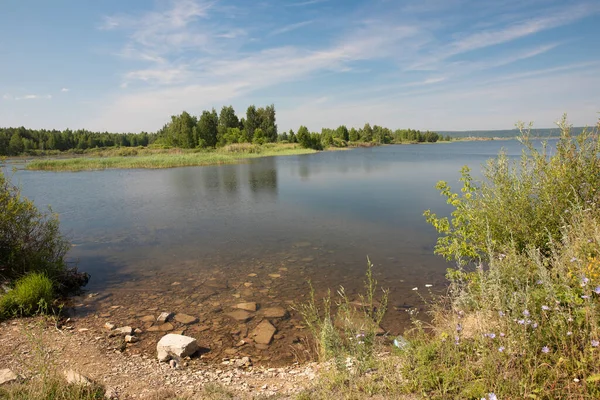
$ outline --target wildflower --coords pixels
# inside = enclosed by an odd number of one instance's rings
[[[429,288],[433,286],[432,284],[425,284],[425,287]]]
[[[527,317],[531,316],[530,315],[530,312],[526,309],[523,311],[523,315]]]
[[[456,329],[457,333],[458,332],[462,331],[462,326],[461,324],[457,324]]]
[[[584,299],[589,299],[590,296],[588,295],[582,295],[581,298]]]
[[[459,336],[455,336],[455,345],[459,345],[460,340]]]
[[[500,253],[498,256],[498,257],[501,261],[502,259],[506,258],[506,254]]]
[[[501,332],[500,335],[500,337],[505,337],[505,334]]]
[[[418,287],[415,287],[411,290],[416,291],[418,290]]]
[[[483,335],[487,337],[489,337],[487,338],[494,339],[496,337],[495,333],[490,333]]]
[[[570,260],[570,262],[574,262],[579,261],[576,257],[572,257]]]
[[[550,307],[546,306],[547,305],[542,305],[541,308],[542,310],[546,311],[550,310]]]
[[[521,319],[516,322],[520,325],[524,325],[525,324],[525,320],[523,319]]]
[[[594,347],[598,347],[600,344],[600,342],[597,340],[592,340],[591,342],[591,346]]]
[[[500,317],[504,317],[505,315],[506,314],[502,311],[499,311],[498,313]]]
[[[356,338],[360,338],[365,336],[365,334],[364,333],[360,333],[356,335]]]
[[[541,351],[546,354],[549,353],[550,350],[548,346],[544,346]]]
[[[499,352],[502,352],[506,349],[505,348],[504,346],[500,346],[498,349]]]
[[[581,279],[581,286],[585,286],[589,282],[589,278],[588,278],[584,276]]]
[[[570,317],[566,320],[569,322],[573,322],[573,318],[571,317]]]
[[[568,335],[566,336],[571,336],[572,334],[571,330],[570,332],[569,330],[566,334]]]
[[[541,279],[540,279],[536,281],[537,286],[538,285],[542,285],[543,283]]]
[[[532,329],[536,329],[538,326],[538,324],[534,322],[532,325]]]
[[[597,286],[594,290],[594,291],[596,294],[600,294],[600,286]]]
[[[492,392],[493,393],[488,393],[487,397],[482,398],[481,400],[497,400],[497,396]]]

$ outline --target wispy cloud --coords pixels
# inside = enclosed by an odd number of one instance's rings
[[[68,88],[63,88],[62,87],[61,92],[66,93],[64,92],[68,92],[71,90]]]
[[[29,100],[48,99],[52,99],[52,95],[47,94],[47,95],[32,94],[28,94],[26,95],[15,97],[15,100]]]
[[[293,31],[309,25],[315,22],[315,20],[306,20],[308,21],[304,21],[292,24],[287,25],[272,31],[269,34],[269,36],[272,36],[281,34]]]
[[[289,4],[287,4],[287,6],[294,7],[298,7],[307,6],[315,4],[322,3],[329,1],[330,0],[305,0],[307,1],[302,1]]]

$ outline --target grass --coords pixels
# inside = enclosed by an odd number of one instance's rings
[[[230,145],[213,151],[205,150],[159,149],[122,149],[120,154],[113,150],[103,152],[90,157],[64,158],[57,158],[34,160],[26,164],[26,169],[33,170],[58,171],[75,171],[113,169],[138,169],[142,168],[151,169],[227,164],[236,164],[248,159],[271,156],[308,154],[315,153],[315,150],[301,148],[298,144],[275,144],[263,145],[240,144]]]
[[[41,312],[47,311],[50,307],[54,298],[53,282],[45,275],[41,273],[31,273],[16,281],[14,288],[0,297],[0,320],[12,316],[29,316]]]

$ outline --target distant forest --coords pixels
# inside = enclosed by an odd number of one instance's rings
[[[393,129],[367,123],[361,128],[348,128],[342,125],[334,129],[324,128],[319,132],[311,132],[306,126],[300,126],[296,133],[292,130],[279,132],[276,122],[276,113],[274,105],[259,107],[252,105],[247,108],[245,117],[239,118],[232,106],[223,106],[219,114],[215,109],[203,111],[198,117],[185,112],[171,117],[171,121],[155,132],[125,133],[94,132],[86,130],[38,130],[21,127],[15,128],[0,128],[0,156],[48,154],[67,151],[78,153],[98,148],[147,146],[167,148],[171,147],[188,149],[195,148],[213,148],[238,143],[251,143],[260,145],[266,143],[298,143],[303,147],[321,150],[328,147],[343,147],[357,145],[434,142],[467,137],[496,138],[517,136],[517,130],[446,132],[435,132],[410,129]],[[559,129],[537,129],[534,134],[541,137],[559,136]],[[574,128],[576,134],[584,128]]]
[[[453,138],[466,138],[470,137],[477,138],[512,138],[518,136],[519,132],[515,127],[515,129],[503,130],[486,130],[464,131],[442,131],[438,132],[440,135],[449,136]],[[532,136],[542,138],[560,137],[560,128],[543,128],[541,129],[532,129],[531,132]],[[570,129],[573,135],[578,135],[586,128],[582,127],[574,127]]]

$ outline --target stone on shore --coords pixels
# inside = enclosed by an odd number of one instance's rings
[[[198,318],[185,314],[177,313],[174,318],[177,322],[187,325],[192,324],[198,322]]]
[[[106,322],[104,326],[106,330],[107,329],[113,331],[116,327],[116,325],[109,322]]]
[[[0,372],[0,385],[6,384],[14,382],[18,380],[18,376],[12,371],[9,369],[1,369]]]
[[[158,360],[163,362],[173,358],[180,359],[184,357],[193,355],[199,348],[196,339],[181,335],[171,334],[167,334],[157,343],[157,354]]]
[[[255,312],[257,310],[258,306],[256,302],[245,302],[243,303],[238,303],[235,307],[235,308],[251,312]]]
[[[256,343],[260,344],[267,345],[271,342],[273,337],[277,330],[269,321],[265,319],[260,324],[256,326],[252,332],[251,336]]]
[[[164,323],[168,321],[173,317],[173,313],[169,312],[162,312],[159,316],[156,321],[159,323]]]
[[[134,331],[134,329],[133,328],[129,326],[124,326],[126,327],[121,327],[116,329],[116,333],[117,332],[123,335],[132,335]]]
[[[91,380],[83,375],[82,375],[77,372],[73,370],[66,370],[68,371],[64,371],[64,375],[68,384],[71,384],[85,386],[91,386],[92,384]]]

